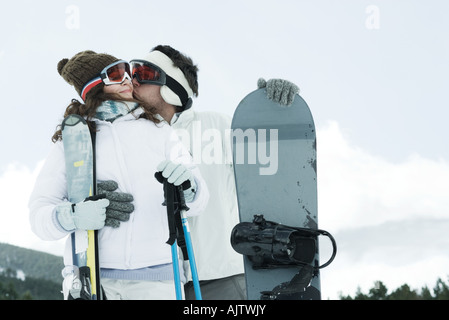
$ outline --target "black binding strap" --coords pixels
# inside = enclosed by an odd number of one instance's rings
[[[262,291],[260,300],[320,300],[320,292],[315,288],[310,285],[312,279],[314,275],[314,268],[310,265],[304,265],[299,271],[289,282],[285,282],[277,286],[271,291]]]

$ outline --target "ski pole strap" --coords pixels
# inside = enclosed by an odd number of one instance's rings
[[[167,208],[167,215],[169,230],[169,238],[166,243],[170,245],[174,244],[177,238],[177,231],[175,217],[174,194],[174,189],[171,184],[170,184],[165,180],[163,184],[164,187],[165,201]]]
[[[182,224],[182,221],[180,211],[176,211],[174,215],[175,219],[176,233],[177,240],[177,244],[181,249],[183,254],[183,258],[185,261],[189,260],[188,254],[186,241],[184,231]]]
[[[177,244],[181,249],[183,254],[183,258],[186,262],[189,258],[187,247],[184,230],[181,215],[181,211],[185,211],[189,210],[185,203],[184,195],[183,191],[184,187],[182,186],[175,186],[171,184],[174,189],[175,209],[174,218],[175,216],[175,221],[177,236]],[[187,187],[190,188],[190,181]]]

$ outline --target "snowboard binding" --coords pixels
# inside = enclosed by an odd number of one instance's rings
[[[231,244],[234,250],[239,253],[246,256],[251,261],[253,269],[262,269],[297,266],[301,266],[299,273],[289,282],[284,283],[276,287],[271,291],[266,291],[262,292],[261,299],[265,300],[288,299],[297,299],[299,296],[304,297],[315,294],[307,291],[313,290],[309,286],[311,280],[314,275],[318,273],[318,270],[327,266],[332,262],[336,255],[336,243],[331,234],[324,230],[303,228],[287,226],[274,222],[265,220],[264,215],[255,215],[252,222],[242,222],[236,225],[232,231],[231,236]],[[329,260],[325,263],[319,266],[316,265],[315,256],[318,251],[318,235],[326,236],[331,240],[333,248],[333,253]]]
[[[314,266],[314,268],[319,269],[323,268],[330,264],[336,255],[336,244],[334,238],[325,230],[292,227],[266,220],[262,215],[255,215],[253,222],[242,222],[235,226],[231,234],[231,244],[235,251],[248,257],[251,262],[254,269],[263,268],[273,268],[282,266],[297,265],[312,265],[318,248],[318,236],[322,235],[329,237],[333,245],[333,253],[329,261],[320,266]]]

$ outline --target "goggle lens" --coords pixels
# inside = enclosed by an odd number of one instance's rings
[[[159,67],[155,66],[148,62],[135,61],[131,61],[132,76],[137,78],[139,83],[151,83],[155,84],[164,85],[165,83],[165,74]]]
[[[128,63],[122,62],[121,63],[114,65],[106,70],[106,74],[108,79],[109,79],[109,82],[115,82],[119,83],[123,81],[126,76],[126,72],[129,76],[130,72],[130,68]]]

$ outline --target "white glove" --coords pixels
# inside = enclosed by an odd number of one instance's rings
[[[185,190],[183,190],[184,196],[186,202],[192,202],[195,196],[196,191],[197,187],[194,179],[193,174],[188,168],[181,164],[175,163],[169,160],[164,160],[157,166],[157,171],[161,172],[163,177],[167,179],[168,182],[178,186],[182,185],[185,181],[190,180],[191,187]]]
[[[89,230],[98,230],[105,226],[106,212],[106,208],[109,204],[109,200],[105,199],[96,199],[91,197],[86,199],[85,201],[74,204],[66,202],[57,206],[56,215],[58,221],[62,228],[70,232],[76,229]]]

